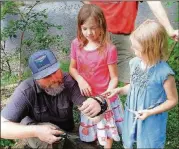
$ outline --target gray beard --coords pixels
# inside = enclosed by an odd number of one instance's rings
[[[48,88],[44,89],[47,94],[53,96],[55,96],[61,93],[64,89],[65,87],[63,82],[62,85],[61,83],[58,87],[54,88]]]

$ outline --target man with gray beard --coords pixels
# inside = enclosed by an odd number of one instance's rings
[[[26,139],[30,147],[35,148],[52,148],[55,142],[61,142],[61,137],[58,136],[64,134],[64,131],[69,132],[73,131],[74,127],[73,110],[73,105],[76,105],[81,112],[89,117],[93,117],[102,113],[106,110],[107,106],[106,102],[97,101],[97,99],[89,98],[82,96],[79,89],[77,82],[73,80],[71,76],[67,73],[62,72],[56,58],[53,53],[49,50],[39,50],[31,55],[29,59],[29,66],[32,72],[33,77],[23,81],[16,89],[12,96],[10,101],[2,111],[1,114],[1,138],[12,139]]]

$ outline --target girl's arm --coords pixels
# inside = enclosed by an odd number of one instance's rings
[[[178,101],[178,96],[176,86],[175,80],[173,76],[169,76],[167,80],[165,81],[164,86],[165,91],[167,96],[167,100],[162,104],[153,109],[150,110],[150,111],[152,115],[161,113],[171,109],[176,105],[177,105]]]
[[[73,59],[71,59],[69,68],[69,72],[72,77],[73,77],[78,83],[81,78],[82,78],[79,74],[76,68],[77,68],[77,65],[75,60]]]
[[[111,78],[109,83],[107,91],[112,89],[116,88],[116,87],[118,84],[117,68],[117,64],[110,64],[112,65],[108,65],[109,72],[110,74],[110,78]]]
[[[127,85],[121,88],[118,87],[117,89],[116,87],[118,84],[117,68],[117,64],[111,64],[113,65],[108,65],[109,70],[111,79],[107,90],[101,95],[103,95],[108,96],[106,97],[110,98],[115,95],[117,94],[126,95],[128,93],[130,86],[130,84]]]
[[[76,69],[77,67],[76,60],[75,60],[71,58],[71,60],[69,70],[70,74],[78,83],[78,85],[80,89],[81,94],[84,96],[91,96],[92,94],[92,90],[90,86],[83,77],[79,74],[77,69]]]
[[[123,95],[127,95],[129,91],[130,87],[130,84],[129,84],[125,85],[125,86],[120,88],[119,86],[118,88],[118,94]]]
[[[118,87],[114,89],[108,90],[105,92],[101,94],[105,96],[108,98],[112,98],[111,97],[117,94],[123,95],[127,95],[130,87],[130,84],[125,85],[127,86],[122,87]]]
[[[175,106],[177,105],[178,101],[178,96],[176,86],[175,80],[173,76],[169,76],[167,80],[164,83],[164,88],[167,96],[167,100],[162,104],[154,108],[149,110],[139,111],[140,116],[138,117],[143,120],[148,117],[148,116],[157,114],[167,111],[171,109]]]

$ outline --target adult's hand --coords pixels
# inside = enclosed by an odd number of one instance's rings
[[[168,34],[173,40],[178,41],[179,41],[179,35],[178,30],[174,30],[168,18],[167,13],[166,13],[161,1],[147,1],[148,4],[151,10],[154,14],[158,20],[164,27],[166,30]]]
[[[62,134],[65,132],[58,130],[57,129],[57,128],[51,125],[34,125],[35,129],[35,136],[37,136],[40,140],[49,143],[47,144],[51,144],[55,142],[60,140],[61,138],[62,137],[58,137],[56,136]]]
[[[83,114],[87,116],[92,117],[96,116],[101,110],[101,106],[100,105],[97,101],[92,98],[88,98],[84,103],[83,101],[83,105],[80,107],[79,108],[79,109],[82,113]]]
[[[170,32],[169,35],[172,39],[179,42],[179,30],[174,30]]]

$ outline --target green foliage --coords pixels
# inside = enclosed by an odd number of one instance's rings
[[[50,48],[50,47],[55,45],[59,48],[63,38],[58,35],[50,35],[48,32],[49,29],[51,28],[55,28],[59,30],[63,29],[62,28],[62,26],[51,24],[46,21],[47,17],[46,10],[44,10],[39,12],[34,12],[30,13],[28,17],[25,21],[23,20],[18,20],[22,22],[19,22],[21,25],[22,23],[22,28],[21,30],[25,27],[26,27],[26,31],[28,31],[28,33],[32,35],[31,38],[27,39],[23,41],[24,49],[28,49],[32,50],[35,49],[39,49]],[[17,24],[19,23],[18,22],[16,23]],[[20,27],[19,25],[18,27]],[[27,24],[29,25],[26,25]]]
[[[174,2],[166,2],[167,7],[168,6],[172,6]]]
[[[9,72],[2,72],[1,76],[2,74],[1,81],[1,86],[4,86],[9,84],[13,84],[17,83],[18,77],[18,75],[16,74],[11,74],[10,76]]]
[[[69,61],[61,61],[60,66],[60,67],[63,71],[64,72],[69,72],[69,65],[70,65]]]
[[[179,106],[176,106],[176,107],[169,111],[168,121],[167,128],[167,138],[166,140],[165,149],[175,149],[179,148],[179,140],[178,133],[179,135],[179,130],[178,125],[179,127],[179,120],[178,122],[179,117],[178,112],[179,114]]]
[[[179,130],[179,120],[178,122],[179,117],[178,112],[179,114],[179,106],[177,105],[176,107],[169,111],[169,114],[167,128],[167,137],[165,147],[167,149],[174,149],[179,148],[179,136],[178,138]],[[172,68],[175,73],[175,79],[178,92],[179,93],[179,61],[179,43],[177,43],[174,48],[172,52],[168,61],[169,64]],[[174,44],[172,40],[170,39],[169,38],[169,43],[170,47]]]
[[[18,12],[18,10],[16,9],[18,5],[18,4],[12,1],[8,1],[6,2],[2,2],[3,8],[2,6],[1,13],[1,19],[4,19],[5,15],[8,14],[17,14]]]
[[[170,55],[168,62],[169,64],[172,68],[175,73],[175,78],[178,90],[179,88],[179,66],[178,68],[179,64],[179,43],[176,43],[176,44]],[[169,40],[169,48],[170,46],[171,48],[174,43],[174,41],[170,39]]]
[[[73,112],[74,122],[76,123],[80,123],[80,112],[77,107],[74,107]]]
[[[18,19],[9,21],[7,26],[3,28],[1,35],[1,41],[5,41],[8,39],[13,37],[16,38],[18,33],[20,33],[20,45],[16,49],[12,50],[17,52],[11,57],[7,60],[11,60],[13,56],[18,56],[20,63],[19,61],[20,66],[19,71],[19,75],[22,75],[21,71],[27,66],[29,55],[38,50],[43,49],[55,49],[64,51],[68,50],[64,47],[63,40],[62,36],[57,35],[53,35],[49,33],[49,29],[61,30],[63,26],[52,24],[47,22],[48,17],[47,14],[46,9],[39,11],[38,12],[34,11],[34,7],[40,2],[37,2],[33,5],[28,6],[25,11],[21,11],[18,6],[17,2],[11,1],[4,1],[2,7],[2,19],[3,19],[8,15],[14,15],[18,16]],[[28,38],[24,38],[25,35],[28,35]],[[9,57],[6,54],[5,57]]]
[[[14,145],[15,143],[15,141],[14,140],[2,139],[0,141],[1,142],[0,145],[2,147],[7,147],[8,146],[9,147]]]

